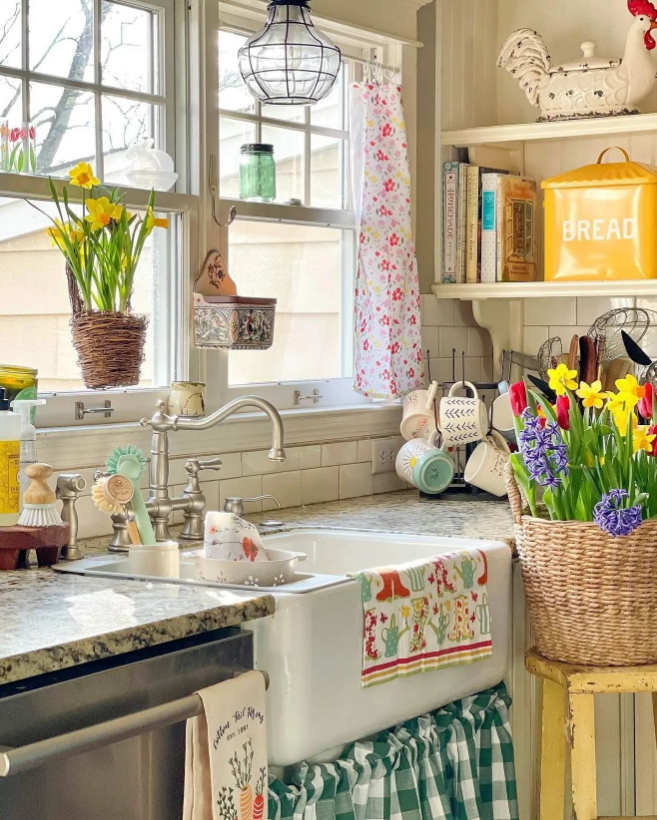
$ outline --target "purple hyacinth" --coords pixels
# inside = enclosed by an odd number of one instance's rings
[[[631,507],[623,506],[629,498],[629,492],[623,489],[611,489],[608,494],[604,494],[601,501],[594,507],[594,521],[600,529],[614,537],[627,536],[636,530],[642,523],[642,513],[640,504]]]
[[[539,418],[533,416],[527,408],[522,415],[522,420],[524,427],[519,436],[520,448],[531,479],[544,487],[553,489],[557,488],[568,474],[568,462],[567,447],[561,435],[558,425],[553,422],[546,422],[543,427]]]

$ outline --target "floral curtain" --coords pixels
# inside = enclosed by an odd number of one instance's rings
[[[411,223],[411,196],[409,160],[400,85],[356,84],[350,88],[353,186],[356,212],[359,224],[358,259],[355,296],[355,343],[354,388],[359,394],[378,399],[395,399],[422,385],[423,381],[418,272]]]

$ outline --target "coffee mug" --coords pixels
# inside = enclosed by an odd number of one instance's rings
[[[431,431],[435,429],[434,403],[438,390],[438,382],[432,382],[428,390],[416,390],[410,393],[405,397],[403,407],[403,417],[400,427],[401,435],[408,441],[420,438],[427,438]]]
[[[512,443],[516,443],[516,436],[513,411],[512,411],[509,393],[505,393],[498,396],[493,403],[492,410],[492,424],[494,429],[500,433],[508,441]]]
[[[498,497],[504,497],[507,493],[504,475],[510,452],[506,440],[497,430],[493,430],[491,434],[475,448],[466,465],[464,473],[464,478],[467,483]]]
[[[399,477],[403,480],[428,494],[439,494],[449,487],[453,482],[455,471],[454,461],[445,446],[438,448],[435,443],[440,434],[434,430],[428,440],[418,439],[406,443],[399,452],[396,461],[396,470]]]
[[[466,381],[454,383],[450,390],[448,396],[442,398],[440,402],[439,416],[444,445],[448,447],[456,447],[484,439],[488,431],[488,416],[485,404],[481,401],[474,385]],[[469,388],[473,394],[474,398],[455,396],[456,391],[464,387]]]

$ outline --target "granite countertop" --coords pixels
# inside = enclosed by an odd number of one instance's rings
[[[0,572],[0,686],[62,669],[242,623],[272,614],[276,605],[272,596],[250,592],[199,588],[73,575],[46,569]],[[437,500],[421,499],[414,490],[246,516],[257,524],[276,519],[283,525],[262,528],[263,533],[304,527],[352,529],[503,540],[513,546],[513,523],[508,501],[449,494]],[[104,554],[108,538],[94,538],[82,543],[88,556]]]

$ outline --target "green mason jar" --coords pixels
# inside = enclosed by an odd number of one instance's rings
[[[276,171],[273,145],[267,144],[246,144],[241,147],[240,182],[240,198],[245,201],[266,202],[273,202],[276,197]]]

